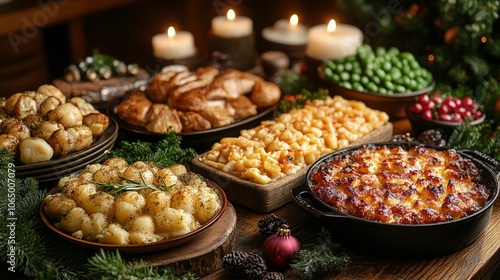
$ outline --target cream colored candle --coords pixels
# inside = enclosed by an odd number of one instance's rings
[[[253,31],[253,22],[250,18],[243,16],[236,16],[234,10],[230,9],[225,16],[218,16],[212,19],[211,24],[212,31],[215,36],[227,38],[232,38],[243,37],[251,35]]]
[[[328,25],[318,25],[309,29],[307,46],[305,51],[306,55],[317,60],[326,61],[324,60],[335,59],[348,56],[356,53],[357,49],[363,44],[363,34],[357,27],[345,24],[337,24],[332,19]]]
[[[307,42],[307,31],[306,27],[298,22],[298,16],[295,14],[290,17],[290,20],[282,19],[278,20],[272,27],[267,27],[263,29],[261,34],[263,38],[271,42],[287,45],[305,45]]]
[[[178,31],[177,33],[173,27],[169,27],[167,33],[163,33],[153,36],[152,40],[153,52],[155,57],[164,59],[169,60],[181,59],[192,56],[196,54],[196,48],[194,42],[194,38],[191,32],[185,31]]]

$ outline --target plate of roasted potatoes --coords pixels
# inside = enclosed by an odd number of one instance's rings
[[[258,75],[233,69],[219,70],[210,66],[197,68],[193,71],[181,68],[165,68],[153,76],[144,90],[134,90],[126,92],[120,97],[110,102],[107,111],[108,115],[116,119],[120,127],[132,132],[150,136],[163,136],[166,131],[173,130],[182,136],[183,141],[195,144],[202,142],[214,142],[223,137],[238,134],[241,129],[254,126],[270,115],[276,107],[281,97],[281,91],[278,85],[267,81]]]
[[[43,222],[53,233],[70,242],[91,249],[104,249],[117,250],[122,253],[131,254],[153,252],[180,246],[200,236],[208,229],[215,224],[225,211],[228,202],[225,193],[218,185],[187,169],[185,165],[175,164],[169,167],[164,167],[154,163],[139,161],[129,164],[123,158],[113,157],[106,160],[102,163],[88,165],[84,170],[62,178],[43,200],[40,207],[40,215]]]
[[[101,153],[106,149],[111,149],[118,134],[118,124],[81,97],[67,97],[54,85],[46,84],[40,86],[35,90],[19,92],[0,100],[0,147],[5,148],[15,154],[16,166],[16,175],[20,177],[32,177],[37,174],[44,175],[52,173],[55,168],[71,168],[81,162],[76,160],[95,152]]]

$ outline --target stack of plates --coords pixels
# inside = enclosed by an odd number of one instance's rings
[[[106,159],[108,151],[112,149],[118,136],[118,124],[110,117],[109,127],[100,136],[96,138],[91,146],[84,150],[68,154],[67,156],[43,162],[31,164],[16,164],[16,177],[21,178],[26,178],[30,177],[36,179],[40,185],[47,185],[55,183],[61,178],[83,169],[89,164],[100,163]]]

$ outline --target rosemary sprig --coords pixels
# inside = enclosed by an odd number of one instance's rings
[[[102,190],[111,194],[117,194],[126,191],[134,191],[144,189],[151,189],[155,190],[164,191],[168,190],[171,186],[166,186],[164,183],[164,186],[156,186],[154,185],[141,183],[121,176],[118,177],[126,182],[124,183],[118,183],[114,182],[110,183],[104,183],[93,181],[89,181],[92,183],[97,185]],[[142,172],[141,175],[142,177]]]

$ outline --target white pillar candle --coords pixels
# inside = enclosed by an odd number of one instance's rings
[[[267,27],[263,29],[261,34],[263,38],[271,42],[287,45],[305,45],[307,42],[307,31],[306,27],[298,22],[298,16],[295,14],[291,16],[290,20],[283,19],[279,20],[271,27]]]
[[[336,24],[334,20],[331,20],[329,24],[318,25],[309,29],[308,34],[308,42],[306,48],[306,55],[312,58],[322,61],[344,57],[355,54],[357,50],[363,43],[363,34],[357,27],[345,24]]]
[[[218,16],[212,19],[211,24],[212,31],[214,34],[216,36],[228,38],[234,38],[248,36],[253,32],[253,22],[250,18],[243,16],[236,16],[233,10],[229,9],[226,16]]]
[[[181,59],[195,55],[196,51],[193,34],[187,31],[182,31],[176,32],[173,27],[169,27],[167,33],[163,33],[153,36],[152,40],[153,52],[155,57],[164,59],[169,60]]]

